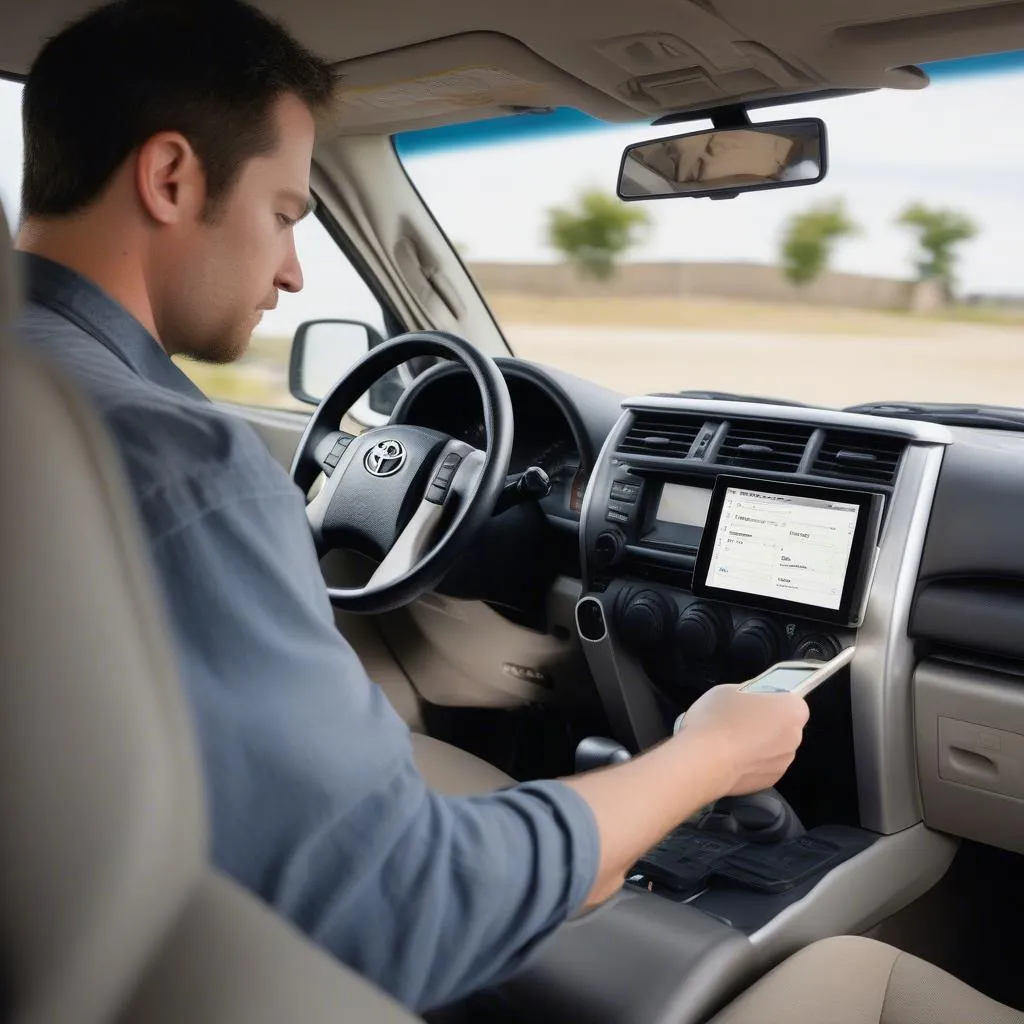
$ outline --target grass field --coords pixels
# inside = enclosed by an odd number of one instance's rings
[[[719,300],[594,298],[586,300],[491,294],[489,303],[517,355],[562,368],[624,393],[639,393],[697,388],[769,395],[839,406],[869,400],[895,399],[1024,404],[1024,315],[972,307],[933,317],[820,307]],[[288,338],[256,336],[245,359],[227,367],[181,362],[183,369],[211,396],[241,403],[282,408],[309,409],[289,397],[287,386]]]

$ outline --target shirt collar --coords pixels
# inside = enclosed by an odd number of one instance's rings
[[[73,323],[114,354],[141,378],[189,397],[206,399],[204,395],[176,365],[148,330],[120,304],[93,282],[66,266],[35,254],[21,252],[22,272],[28,301],[42,305]]]

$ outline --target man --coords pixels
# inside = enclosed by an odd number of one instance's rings
[[[309,180],[315,118],[331,101],[330,71],[262,15],[234,0],[124,0],[96,11],[48,42],[33,67],[24,92],[25,171],[19,248],[23,250],[29,302],[22,326],[27,342],[56,360],[94,400],[115,436],[137,500],[175,634],[183,677],[199,734],[210,801],[214,861],[343,959],[417,1010],[437,1006],[506,974],[566,917],[613,894],[633,861],[683,818],[722,794],[753,791],[773,783],[792,761],[808,711],[801,700],[714,690],[691,708],[683,734],[627,765],[568,780],[530,783],[484,797],[453,799],[429,791],[412,760],[408,731],[335,628],[299,493],[246,424],[215,409],[170,361],[175,353],[225,363],[242,354],[262,311],[303,285],[291,228],[310,209]]]

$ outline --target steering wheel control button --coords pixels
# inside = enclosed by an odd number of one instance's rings
[[[443,461],[426,492],[426,500],[435,504],[443,504],[449,491],[454,476],[463,458],[456,453],[450,453]]]
[[[324,460],[324,471],[327,476],[330,476],[354,438],[349,435],[342,435],[335,442],[331,450]]]
[[[434,479],[434,483],[450,482],[462,461],[461,457],[456,454],[449,454],[444,460]]]
[[[395,439],[385,439],[377,443],[367,451],[364,457],[364,466],[368,473],[376,477],[387,477],[393,475],[399,471],[405,463],[408,454],[403,444]]]

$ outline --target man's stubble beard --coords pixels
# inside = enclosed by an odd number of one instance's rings
[[[223,332],[217,337],[202,344],[184,343],[175,349],[175,353],[198,362],[214,365],[228,365],[237,361],[245,355],[250,345],[254,328],[248,322],[228,332]]]
[[[248,330],[229,337],[220,339],[217,343],[208,347],[206,355],[198,357],[201,361],[217,365],[228,365],[237,361],[245,355],[251,343],[252,331]]]

